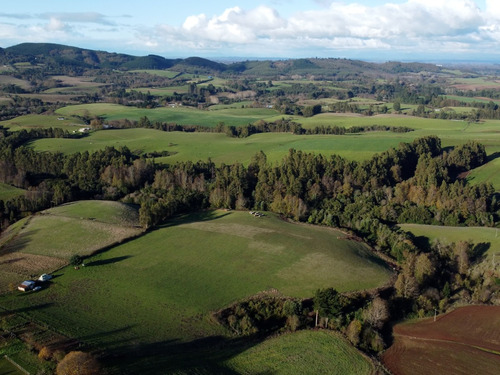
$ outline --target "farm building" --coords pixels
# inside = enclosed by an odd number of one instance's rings
[[[31,280],[28,280],[24,281],[18,286],[18,290],[25,292],[28,291],[32,290],[35,286],[35,282]]]

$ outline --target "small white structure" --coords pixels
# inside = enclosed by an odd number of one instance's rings
[[[49,274],[45,274],[45,273],[41,275],[38,279],[40,281],[44,282],[49,280],[53,277]]]
[[[27,281],[23,281],[18,287],[18,291],[19,290],[24,292],[32,290],[35,286],[36,285],[35,281],[29,280],[25,280]]]

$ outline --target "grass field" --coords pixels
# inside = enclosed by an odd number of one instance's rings
[[[25,190],[7,184],[1,183],[0,184],[0,200],[6,201],[17,196],[23,195],[25,192]]]
[[[227,366],[238,374],[246,375],[259,374],[287,375],[292,374],[320,374],[324,373],[335,374],[360,374],[373,374],[373,365],[350,345],[346,340],[336,333],[324,331],[301,331],[291,334],[286,334],[263,342],[232,358],[226,362]]]
[[[77,254],[83,256],[88,255],[102,248],[122,241],[127,238],[138,235],[142,230],[137,227],[138,221],[138,214],[137,209],[117,202],[95,201],[84,201],[65,205],[43,211],[35,216],[24,219],[10,227],[0,238],[0,291],[5,291],[9,283],[17,283],[30,276],[57,269],[67,264],[72,255]]]
[[[182,73],[171,71],[165,70],[145,69],[139,69],[135,70],[132,70],[129,72],[134,73],[148,73],[148,74],[160,76],[160,77],[173,78],[181,74]]]
[[[212,127],[216,126],[219,122],[223,122],[227,125],[241,126],[249,123],[253,123],[260,119],[264,119],[276,116],[277,111],[270,109],[255,108],[233,109],[221,110],[216,112],[208,111],[204,111],[189,107],[162,107],[151,109],[145,109],[134,107],[129,107],[116,104],[100,103],[95,104],[85,104],[65,107],[57,110],[56,113],[63,116],[82,115],[87,111],[92,115],[100,116],[108,120],[116,120],[121,119],[138,120],[142,117],[147,116],[151,121],[170,122],[177,123],[183,125],[199,125]]]
[[[25,375],[25,373],[20,370],[10,362],[6,359],[2,357],[1,359],[0,357],[0,375]]]
[[[253,156],[261,150],[265,152],[270,161],[277,161],[287,154],[290,148],[327,155],[338,154],[349,159],[360,160],[366,160],[376,153],[384,151],[391,147],[396,147],[400,142],[411,141],[413,137],[402,135],[396,135],[392,137],[374,136],[369,134],[337,136],[320,135],[308,136],[299,136],[287,133],[277,133],[257,134],[247,138],[229,138],[225,134],[207,133],[163,132],[150,129],[128,129],[124,130],[108,130],[95,132],[86,137],[79,139],[44,139],[36,140],[31,144],[36,151],[50,151],[68,153],[99,150],[109,146],[119,147],[126,146],[133,151],[148,152],[165,150],[177,153],[168,157],[155,159],[160,162],[170,162],[192,160],[206,160],[210,158],[217,163],[228,163],[239,162],[248,164]]]
[[[471,171],[467,177],[467,180],[472,184],[483,182],[488,182],[492,184],[498,192],[500,189],[500,158],[497,157],[490,161],[486,164]]]
[[[418,321],[399,324],[394,327],[395,342],[383,355],[382,359],[385,365],[395,374],[407,375],[422,375],[434,373],[451,374],[497,374],[500,367],[500,343],[497,338],[500,330],[500,306],[470,306],[457,309],[445,315],[439,316],[435,323],[432,318]]]
[[[12,131],[15,131],[24,129],[28,130],[34,128],[62,128],[71,132],[85,125],[84,122],[80,119],[71,116],[65,117],[60,121],[61,116],[53,115],[23,115],[10,120],[1,121],[0,124]]]
[[[410,232],[417,236],[427,237],[430,242],[437,240],[449,244],[461,241],[470,241],[475,244],[486,243],[490,245],[485,255],[490,257],[494,254],[500,254],[500,232],[497,228],[477,227],[449,227],[415,224],[398,224],[402,229]]]
[[[273,215],[257,218],[245,212],[216,211],[194,214],[172,222],[159,229],[88,259],[86,267],[76,270],[68,267],[62,270],[49,288],[29,295],[19,294],[7,295],[0,298],[0,305],[12,310],[27,309],[29,316],[94,347],[123,352],[150,352],[152,348],[171,354],[171,366],[193,366],[193,352],[187,359],[177,354],[185,346],[195,345],[199,353],[200,366],[212,361],[217,347],[209,343],[214,337],[228,334],[220,326],[212,322],[209,313],[242,298],[273,288],[287,295],[299,297],[311,296],[317,288],[332,286],[342,291],[375,287],[387,281],[391,272],[360,243],[337,238],[343,234],[332,229],[293,224],[281,220]],[[228,338],[220,338],[218,342],[229,350],[240,350],[241,345]],[[144,361],[154,361],[147,356],[138,359],[144,367]]]

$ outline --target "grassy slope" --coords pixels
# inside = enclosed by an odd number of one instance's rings
[[[0,122],[1,125],[14,131],[25,129],[28,130],[32,128],[62,128],[69,131],[77,130],[84,125],[83,121],[77,118],[71,117],[67,117],[63,120],[58,120],[58,118],[62,116],[52,115],[23,115],[25,116],[20,116],[13,119]]]
[[[371,374],[373,370],[372,365],[343,338],[336,333],[323,331],[301,331],[291,334],[283,335],[266,341],[238,355],[226,362],[227,366],[240,374],[272,374],[276,375],[285,374],[320,374],[326,371],[331,374]]]
[[[7,184],[1,183],[0,184],[0,200],[6,201],[17,196],[23,195],[25,192],[25,190]]]
[[[114,104],[99,103],[95,104],[87,104],[63,107],[57,110],[57,114],[66,116],[77,115],[82,115],[87,111],[92,115],[96,115],[101,116],[108,120],[115,120],[122,119],[137,120],[146,115],[151,121],[172,122],[184,125],[200,125],[213,127],[221,121],[228,125],[240,126],[260,120],[276,116],[277,112],[271,109],[249,108],[235,110],[231,109],[214,112],[210,111],[202,111],[189,107],[178,107],[174,108],[166,107],[161,107],[153,109],[143,109],[134,107],[130,107]]]
[[[390,272],[370,255],[363,244],[336,238],[340,233],[330,229],[291,224],[274,217],[256,218],[245,212],[218,212],[193,215],[89,259],[86,267],[76,270],[66,268],[49,289],[21,298],[10,296],[3,297],[0,304],[8,308],[40,307],[29,312],[30,316],[72,336],[99,347],[116,348],[127,342],[143,348],[150,344],[184,342],[197,338],[223,334],[222,328],[210,322],[208,313],[239,299],[274,287],[286,294],[301,297],[312,295],[316,288],[332,286],[340,290],[348,290],[378,286],[388,279]]]
[[[95,251],[140,233],[140,229],[135,227],[138,223],[138,214],[137,209],[117,202],[93,201],[83,201],[52,208],[32,217],[23,219],[7,229],[0,239],[0,291],[5,291],[9,283],[17,283],[30,276],[56,269],[66,264],[73,254],[88,255]]]
[[[442,242],[447,243],[462,241],[470,241],[475,244],[484,243],[490,244],[486,255],[489,256],[500,253],[500,231],[494,228],[478,227],[448,227],[427,225],[411,224],[400,224],[399,226],[406,231],[412,232],[416,236],[420,236],[427,237],[431,242],[438,239]]]

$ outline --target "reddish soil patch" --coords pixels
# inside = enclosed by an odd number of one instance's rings
[[[496,80],[494,84],[457,84],[452,86],[456,88],[458,88],[457,89],[466,91],[471,90],[479,90],[496,89],[500,87],[500,85]]]
[[[498,374],[500,367],[500,306],[470,306],[457,309],[450,313],[439,317],[435,323],[432,318],[412,323],[400,324],[394,327],[395,343],[382,355],[382,361],[391,372],[399,375],[418,374]]]

